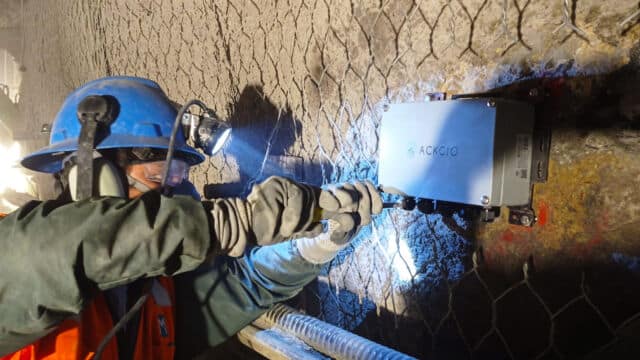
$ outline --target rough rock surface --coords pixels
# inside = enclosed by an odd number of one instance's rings
[[[224,152],[192,171],[192,178],[200,190],[207,184],[211,195],[243,192],[251,182],[271,173],[284,172],[301,180],[318,184],[376,177],[377,136],[382,106],[388,102],[422,101],[430,91],[477,92],[529,78],[605,74],[630,62],[630,52],[640,36],[637,18],[623,22],[638,9],[637,1],[621,0],[604,2],[595,0],[565,1],[481,0],[378,1],[292,0],[275,2],[170,0],[34,1],[26,1],[20,36],[24,36],[24,52],[15,56],[25,67],[20,105],[23,118],[19,131],[34,136],[24,143],[31,151],[47,142],[39,133],[42,123],[50,122],[68,90],[99,76],[122,74],[144,76],[158,81],[176,102],[199,97],[235,126],[234,138]],[[562,315],[571,311],[593,314],[599,303],[587,296],[583,280],[569,276],[567,282],[579,289],[560,302],[579,305],[564,308],[550,304],[557,300],[533,295],[554,289],[554,283],[544,283],[534,290],[522,273],[496,281],[473,264],[474,239],[463,231],[469,225],[459,216],[453,220],[463,232],[452,232],[440,216],[387,211],[333,263],[306,297],[321,300],[315,309],[318,315],[411,354],[422,357],[508,356],[522,358],[544,353],[578,357],[612,340],[634,311],[613,314],[602,310],[593,316]],[[593,320],[592,342],[573,343],[570,327],[579,319]],[[629,254],[620,253],[611,261],[624,266],[637,263]],[[595,134],[588,142],[596,148],[608,140]],[[3,10],[0,27],[9,26],[13,17]],[[546,341],[551,323],[557,330],[550,346]],[[51,192],[42,179],[42,196]],[[525,306],[530,312],[516,312],[517,306]],[[16,0],[7,7],[14,13]]]

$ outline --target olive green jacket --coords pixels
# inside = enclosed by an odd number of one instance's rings
[[[68,203],[58,201],[32,202],[0,220],[0,356],[16,351],[50,332],[64,319],[78,314],[96,291],[108,289],[140,279],[162,275],[175,276],[177,316],[176,333],[177,358],[187,358],[208,347],[220,343],[252,321],[273,304],[294,296],[306,284],[316,277],[321,268],[302,259],[292,242],[254,249],[238,259],[215,255],[215,235],[211,234],[210,217],[202,203],[187,196],[166,197],[151,191],[134,200],[104,198]]]

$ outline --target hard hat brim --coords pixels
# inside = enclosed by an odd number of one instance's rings
[[[43,148],[25,157],[21,162],[22,166],[35,171],[49,173],[56,173],[62,170],[62,161],[68,154],[77,150],[78,146],[78,140],[73,138]],[[96,146],[97,150],[105,149],[126,148],[136,148],[145,147],[161,149],[168,149],[169,143],[169,139],[164,137],[144,137],[115,134],[106,138]],[[184,146],[175,149],[175,156],[180,158],[187,162],[191,167],[204,161],[205,157],[195,149],[188,146]]]

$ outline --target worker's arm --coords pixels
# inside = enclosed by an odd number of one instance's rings
[[[134,200],[103,198],[65,204],[55,201],[41,203],[33,202],[0,220],[0,356],[23,347],[52,330],[60,321],[79,313],[94,291],[107,289],[128,283],[140,278],[176,274],[194,269],[209,256],[224,254],[243,254],[247,243],[269,244],[316,231],[311,211],[316,206],[315,195],[310,187],[297,184],[287,179],[274,177],[254,187],[249,199],[219,199],[213,202],[202,203],[186,196],[165,197],[156,192],[149,192]]]
[[[94,289],[107,289],[144,277],[175,274],[196,268],[205,260],[211,247],[210,218],[201,202],[182,196],[170,198],[154,193],[148,193],[133,201],[114,198],[105,198],[65,204],[55,201],[33,202],[0,220],[0,355],[19,349],[45,334],[63,319],[79,313]]]
[[[370,224],[372,215],[382,211],[382,199],[371,183],[359,182],[352,185],[344,185],[333,192],[343,191],[335,199],[335,204],[325,204],[334,211],[328,233],[271,246],[254,248],[242,258],[219,257],[213,264],[203,266],[194,272],[186,273],[176,277],[177,317],[177,358],[192,358],[208,348],[219,344],[253,321],[273,305],[293,297],[319,274],[324,264],[332,260],[339,251],[346,247],[359,228]],[[345,213],[339,213],[343,209],[351,209]]]
[[[266,247],[255,247],[241,258],[219,257],[211,264],[204,265],[195,271],[179,275],[175,278],[176,286],[177,316],[176,315],[177,358],[192,358],[210,347],[219,344],[253,321],[274,304],[288,299],[296,295],[307,284],[316,278],[322,268],[322,264],[314,264],[304,259],[298,251],[295,242],[286,242]]]

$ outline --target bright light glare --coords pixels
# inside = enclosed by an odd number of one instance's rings
[[[408,245],[407,240],[404,236],[400,237],[398,244],[393,240],[396,236],[388,236],[389,240],[387,250],[387,252],[392,259],[392,265],[399,280],[402,281],[410,281],[417,272],[412,254]]]
[[[30,179],[20,168],[18,164],[21,157],[20,147],[18,143],[14,142],[11,146],[7,147],[0,145],[0,175],[0,194],[4,193],[8,188],[19,193],[28,193],[30,188]]]
[[[211,155],[215,154],[225,145],[228,140],[228,139],[231,134],[231,128],[226,128],[223,132],[218,139],[217,139]]]

